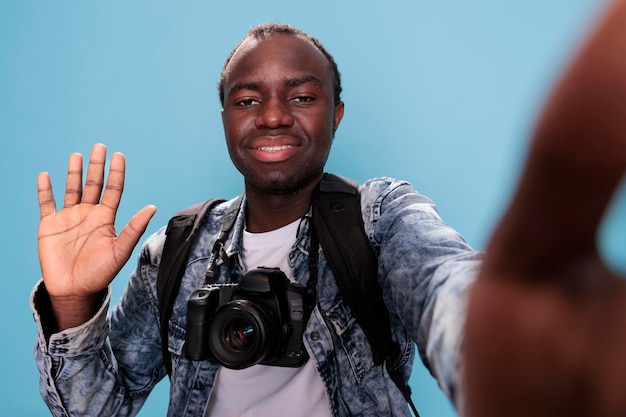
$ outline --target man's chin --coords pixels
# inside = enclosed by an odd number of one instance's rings
[[[246,180],[246,183],[258,192],[262,194],[283,195],[296,194],[308,188],[313,182],[317,183],[319,176],[315,176],[303,178],[293,177],[287,177],[281,174],[277,176],[254,180],[255,181]]]

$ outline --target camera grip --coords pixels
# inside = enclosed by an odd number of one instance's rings
[[[189,359],[197,361],[209,359],[211,355],[207,338],[206,333],[210,319],[219,303],[219,292],[217,288],[200,288],[194,292],[188,300],[187,319],[187,326],[185,338],[184,353]]]

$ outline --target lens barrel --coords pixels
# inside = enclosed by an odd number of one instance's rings
[[[280,353],[281,325],[279,319],[271,309],[247,299],[236,299],[218,308],[211,320],[208,338],[209,347],[216,360],[226,367],[233,369],[243,369],[263,361],[270,361]]]

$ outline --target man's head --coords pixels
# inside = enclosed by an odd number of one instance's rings
[[[223,66],[218,84],[218,90],[220,102],[223,106],[224,102],[224,92],[223,88],[224,80],[226,76],[230,61],[235,53],[244,42],[249,39],[263,39],[274,33],[281,33],[298,36],[312,43],[327,59],[334,76],[334,99],[335,105],[341,101],[340,96],[342,91],[340,74],[336,63],[333,57],[318,40],[297,28],[290,25],[279,23],[266,23],[255,26],[249,31],[240,42],[230,53]]]
[[[267,194],[284,194],[297,192],[314,184],[320,179],[328,156],[335,131],[343,115],[343,104],[339,99],[339,76],[334,61],[318,42],[296,29],[283,25],[266,25],[252,31],[256,35],[247,35],[229,56],[223,70],[219,88],[223,103],[222,117],[229,153],[234,164],[245,178],[247,190]]]

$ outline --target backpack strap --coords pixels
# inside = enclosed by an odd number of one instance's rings
[[[189,207],[177,213],[168,223],[166,231],[166,238],[163,249],[157,277],[157,292],[163,359],[168,375],[171,375],[172,369],[171,357],[168,347],[168,325],[175,299],[178,293],[191,247],[195,240],[195,234],[207,212],[224,200],[215,198]]]
[[[398,343],[392,339],[389,313],[382,296],[382,290],[378,282],[378,260],[365,233],[363,224],[359,188],[357,183],[349,179],[333,174],[325,174],[315,192],[312,205],[313,212],[312,219],[313,227],[342,294],[364,332],[372,349],[374,362],[379,365],[384,362],[391,378],[402,393],[415,415],[419,415],[412,401],[410,387],[405,383],[399,364],[401,353]]]
[[[358,185],[351,180],[333,174],[325,174],[319,186],[319,191],[314,199],[312,221],[316,233],[333,272],[340,290],[355,317],[363,329],[372,348],[375,363],[379,364],[383,362],[391,340],[391,329],[389,315],[381,295],[382,291],[378,283],[378,262],[363,227]]]

